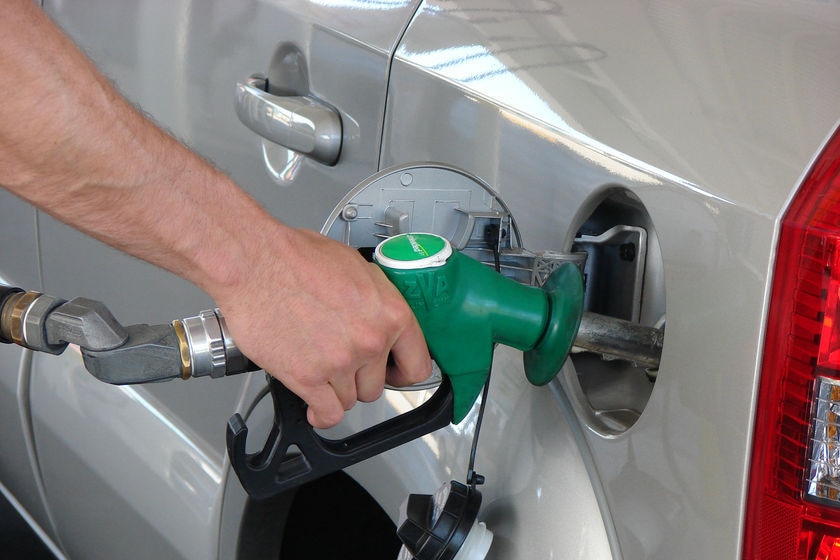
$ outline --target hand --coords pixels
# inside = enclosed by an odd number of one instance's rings
[[[353,249],[315,233],[282,227],[283,233],[260,243],[260,256],[244,276],[249,281],[232,297],[217,301],[235,341],[243,353],[307,402],[309,422],[318,429],[336,425],[356,401],[371,402],[379,397],[386,381],[396,387],[424,381],[431,373],[431,362],[421,329],[404,299],[376,265],[368,263]]]

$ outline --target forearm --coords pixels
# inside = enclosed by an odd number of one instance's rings
[[[206,162],[156,127],[119,95],[89,61],[29,0],[5,0],[0,18],[0,168],[0,184],[72,226],[133,255],[174,272],[206,290],[224,312],[230,331],[242,352],[310,403],[309,420],[321,428],[336,424],[355,401],[377,399],[387,376],[394,385],[423,380],[430,373],[430,359],[419,327],[404,299],[376,266],[366,263],[355,250],[311,232],[293,230],[274,220],[254,200]]]
[[[266,228],[280,241],[284,229],[232,182],[145,119],[143,115],[121,97],[89,61],[29,0],[20,0],[5,8],[0,21],[0,96],[4,101],[0,106],[0,184],[58,218],[107,243],[189,279],[213,294],[227,284],[235,284],[250,251],[259,248],[259,239],[248,239],[243,227],[266,234]]]

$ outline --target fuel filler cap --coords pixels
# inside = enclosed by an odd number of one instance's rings
[[[451,481],[443,486],[433,495],[411,494],[403,506],[402,521],[397,533],[404,545],[397,560],[483,560],[489,551],[494,535],[484,524],[476,521],[482,500],[481,495],[476,489],[456,481]]]

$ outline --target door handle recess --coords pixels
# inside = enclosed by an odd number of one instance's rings
[[[340,116],[336,110],[311,96],[278,96],[265,91],[267,80],[262,76],[254,75],[244,82],[237,83],[235,105],[237,114],[241,122],[254,132],[268,140],[327,165],[334,165],[338,159],[342,142],[342,125]]]

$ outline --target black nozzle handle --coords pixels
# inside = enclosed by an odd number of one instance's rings
[[[247,426],[239,413],[231,416],[227,428],[227,449],[233,468],[246,491],[253,499],[265,499],[372,457],[446,426],[451,422],[453,411],[453,390],[446,376],[434,394],[418,408],[380,423],[346,438],[337,440],[324,438],[307,422],[305,402],[274,378],[269,381],[274,407],[274,422],[266,442],[261,451],[251,454],[246,453]]]

